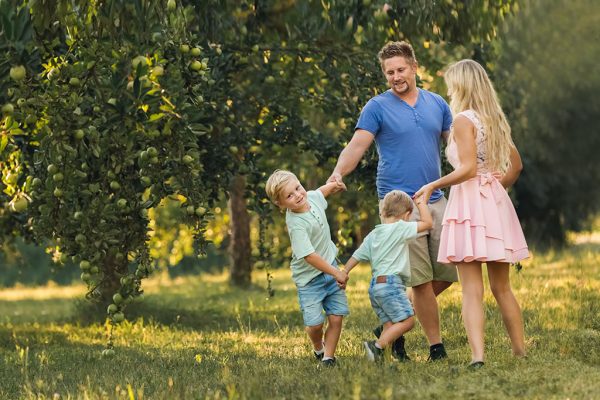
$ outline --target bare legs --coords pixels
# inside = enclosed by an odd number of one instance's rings
[[[499,306],[503,321],[511,341],[512,351],[515,356],[525,356],[524,331],[521,309],[511,289],[509,278],[509,263],[489,263],[488,265],[488,274],[491,290]]]
[[[411,300],[415,309],[415,312],[424,331],[430,345],[441,343],[440,326],[438,306],[436,297],[447,288],[451,285],[451,282],[437,281],[431,281],[412,288],[412,296]]]
[[[462,309],[463,320],[472,354],[472,362],[483,361],[484,357],[484,320],[483,297],[483,283],[481,263],[477,262],[461,263],[457,265],[459,277],[461,283],[463,296]],[[523,326],[521,311],[511,288],[509,278],[509,263],[489,262],[488,267],[488,275],[492,292],[499,306],[505,326],[511,341],[513,353],[518,356],[523,356],[525,352]]]
[[[484,353],[484,322],[483,299],[483,284],[481,267],[481,263],[461,263],[457,265],[458,273],[462,288],[462,312],[463,320],[472,354],[472,362],[483,361]]]
[[[318,351],[322,348],[323,341],[326,343],[324,356],[333,358],[341,333],[342,329],[343,316],[335,315],[328,315],[328,326],[323,339],[323,324],[304,327],[313,345],[313,348]]]
[[[377,341],[381,348],[385,348],[405,333],[409,331],[414,325],[414,318],[410,317],[405,320],[395,323],[390,322],[386,322],[383,326],[383,330],[378,340]]]

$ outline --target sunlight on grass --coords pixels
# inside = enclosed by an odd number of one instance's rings
[[[255,271],[252,289],[244,291],[230,287],[227,274],[179,277],[171,280],[160,272],[145,285],[147,300],[126,312],[130,320],[116,327],[114,341],[116,354],[112,360],[99,356],[106,342],[107,328],[102,322],[79,322],[81,309],[74,304],[85,293],[82,286],[5,289],[0,292],[0,367],[5,375],[0,382],[0,398],[52,398],[56,393],[62,398],[116,399],[229,398],[441,398],[593,398],[600,390],[600,318],[600,253],[598,244],[588,241],[574,241],[568,249],[538,254],[526,262],[520,272],[511,269],[513,287],[523,309],[529,357],[525,360],[514,359],[510,353],[510,344],[486,279],[485,303],[487,369],[473,374],[463,368],[469,360],[469,350],[462,324],[460,285],[454,285],[439,298],[442,335],[450,357],[449,362],[427,363],[428,345],[419,325],[406,335],[408,352],[413,362],[406,364],[391,363],[378,367],[365,361],[362,341],[372,337],[370,330],[378,324],[367,295],[370,267],[361,264],[353,273],[347,291],[351,314],[346,320],[337,353],[339,365],[334,371],[317,370],[297,303],[296,292],[287,269],[273,270],[275,297],[267,298],[264,271]]]

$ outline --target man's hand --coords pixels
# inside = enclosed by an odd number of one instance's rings
[[[329,178],[328,177],[327,183],[333,182],[337,182],[338,183],[343,184],[343,178],[341,174],[337,172],[333,172]]]

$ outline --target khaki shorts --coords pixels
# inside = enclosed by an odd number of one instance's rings
[[[443,264],[437,262],[442,226],[442,221],[447,201],[446,197],[441,197],[437,202],[428,204],[432,216],[433,222],[433,227],[428,231],[420,232],[416,239],[409,241],[409,253],[411,268],[411,281],[407,286],[414,287],[428,282],[435,281],[457,282],[458,278],[455,265],[449,264]],[[414,221],[419,220],[419,214],[418,210],[415,206],[409,220]]]

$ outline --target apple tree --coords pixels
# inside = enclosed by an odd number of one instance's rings
[[[2,172],[0,222],[2,241],[18,234],[49,247],[57,262],[75,261],[81,269],[81,279],[88,284],[88,297],[105,306],[112,322],[123,321],[125,306],[143,295],[141,283],[153,270],[147,246],[149,232],[148,210],[167,197],[183,198],[184,220],[193,230],[196,249],[201,252],[206,243],[203,234],[210,209],[227,180],[227,170],[233,167],[224,160],[222,134],[214,122],[221,113],[220,98],[210,65],[222,50],[190,25],[189,9],[182,9],[172,2],[136,0],[132,1],[2,1],[0,5],[0,47],[3,51],[0,62],[0,99],[2,114],[0,138],[0,168]]]

